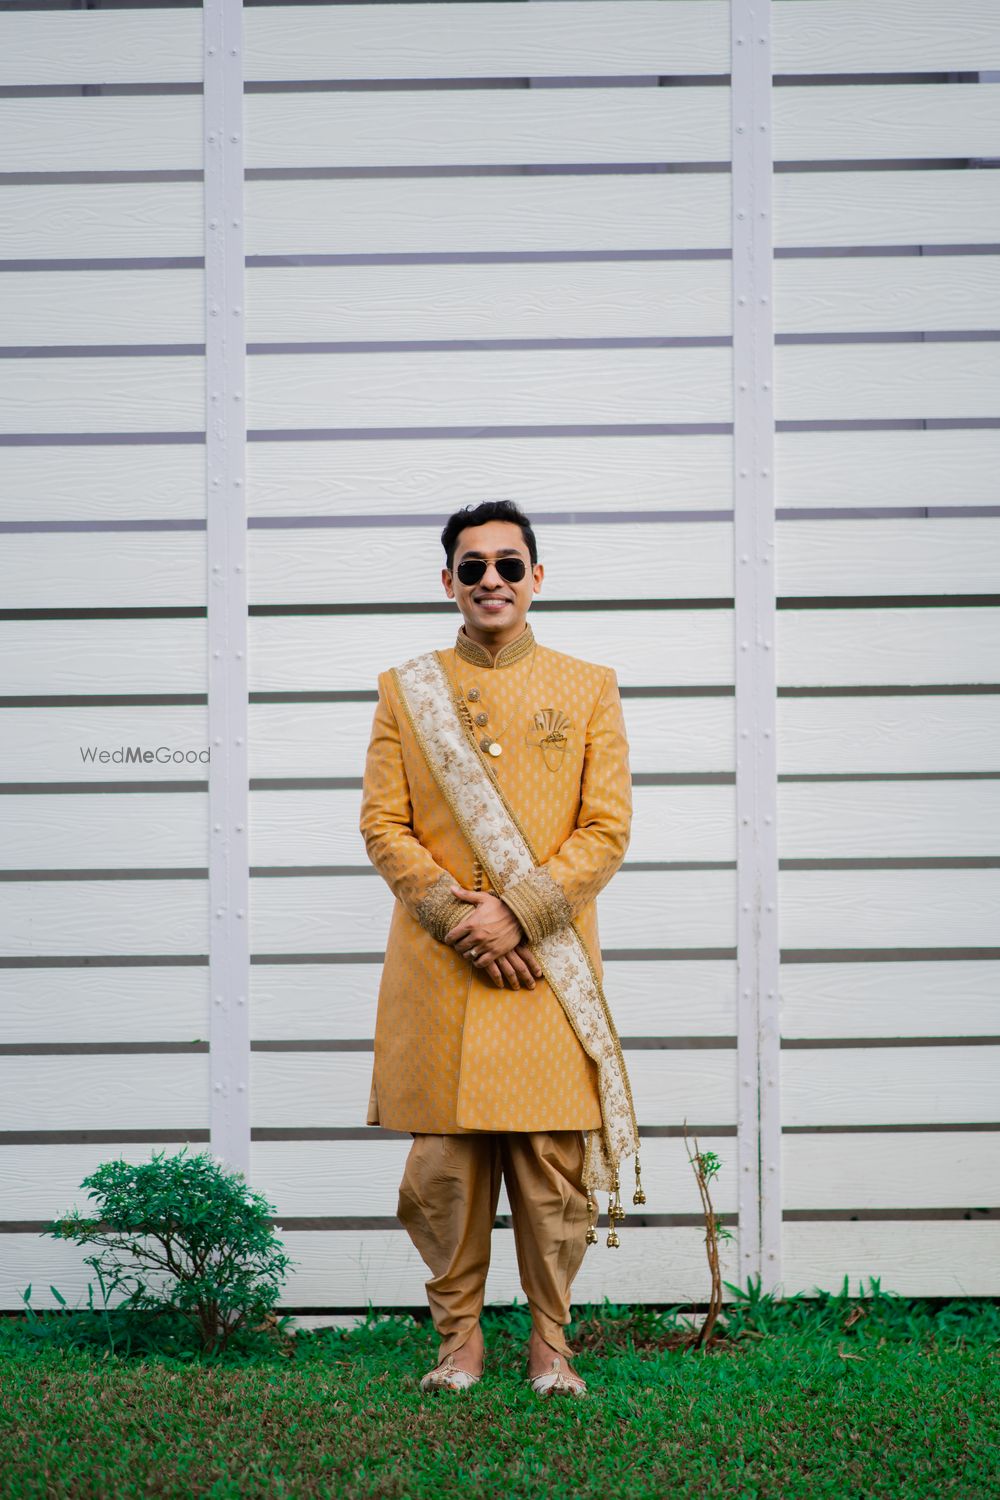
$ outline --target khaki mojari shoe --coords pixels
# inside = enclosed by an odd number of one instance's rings
[[[563,1370],[561,1356],[554,1356],[549,1371],[529,1379],[530,1386],[536,1394],[547,1397],[557,1394],[568,1394],[579,1397],[588,1395],[586,1383],[581,1377]]]
[[[425,1392],[436,1392],[444,1390],[456,1391],[467,1389],[479,1382],[481,1377],[468,1371],[459,1369],[454,1365],[453,1355],[449,1354],[441,1364],[423,1376],[420,1382],[420,1389]]]

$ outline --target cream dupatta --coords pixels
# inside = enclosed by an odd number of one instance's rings
[[[435,651],[413,658],[392,671],[418,744],[437,783],[470,846],[498,894],[528,875],[538,863],[512,809],[470,738],[439,655]],[[584,1049],[596,1065],[603,1123],[599,1131],[587,1131],[583,1178],[591,1212],[597,1209],[590,1196],[598,1187],[615,1196],[609,1207],[609,1244],[617,1245],[616,1223],[625,1217],[619,1199],[619,1162],[635,1153],[636,1185],[634,1203],[645,1203],[639,1172],[639,1137],[631,1091],[618,1035],[599,980],[581,936],[572,922],[533,946],[535,956]],[[588,1242],[596,1241],[596,1230],[588,1228]]]

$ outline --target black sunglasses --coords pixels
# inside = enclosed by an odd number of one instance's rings
[[[517,583],[524,579],[526,569],[525,562],[519,556],[506,556],[494,560],[494,565],[499,576],[510,583]],[[456,570],[457,576],[462,584],[467,586],[479,583],[484,576],[489,565],[488,561],[480,558],[466,559],[459,563]]]

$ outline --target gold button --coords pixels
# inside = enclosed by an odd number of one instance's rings
[[[486,711],[482,711],[476,715],[476,723],[481,726],[487,725],[488,719],[488,715]]]
[[[485,752],[492,752],[492,742],[489,736],[484,736],[480,741],[480,748]]]
[[[480,699],[480,690],[474,686],[468,692],[467,696],[469,701],[476,702]]]

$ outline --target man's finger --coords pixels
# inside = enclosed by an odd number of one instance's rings
[[[461,939],[470,934],[471,928],[471,919],[466,919],[446,933],[445,942],[450,945],[456,946]]]
[[[535,978],[539,979],[543,977],[543,971],[536,957],[529,947],[525,945],[518,945],[518,947],[514,950],[526,965]]]
[[[491,978],[497,987],[504,987],[504,982],[498,966],[496,962],[492,962],[486,967],[485,972],[489,974]]]
[[[520,990],[520,982],[517,970],[508,957],[503,957],[498,960],[498,964],[507,986],[512,989]]]
[[[516,949],[507,956],[507,960],[517,976],[520,984],[529,989],[535,989],[535,980],[529,968],[519,956]]]

